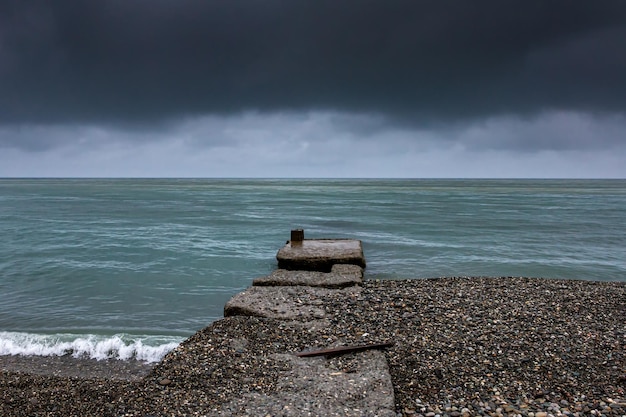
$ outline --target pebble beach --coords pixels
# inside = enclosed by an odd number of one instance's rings
[[[626,408],[626,283],[509,277],[458,277],[428,279],[367,281],[350,291],[336,291],[319,298],[303,291],[298,298],[325,311],[322,319],[295,321],[243,316],[223,318],[196,333],[153,367],[107,366],[82,362],[79,373],[73,360],[41,359],[21,362],[8,356],[0,360],[0,416],[180,416],[257,415],[255,409],[246,408],[246,398],[265,395],[269,400],[282,386],[279,381],[288,377],[290,356],[303,350],[355,344],[392,342],[393,346],[382,349],[391,377],[396,416],[528,416],[532,417],[567,416],[625,416]],[[354,373],[356,352],[318,360],[317,364],[331,369],[333,375]],[[306,404],[266,404],[272,415],[316,415],[313,410],[306,414]],[[377,415],[357,411],[360,398],[356,391],[349,405],[335,415]]]

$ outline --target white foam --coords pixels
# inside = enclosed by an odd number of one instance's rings
[[[61,356],[70,355],[76,358],[88,358],[100,360],[108,359],[129,360],[137,360],[150,363],[159,361],[170,351],[177,347],[183,338],[170,336],[157,336],[117,334],[112,336],[92,335],[59,334],[49,335],[15,332],[0,332],[0,355],[47,356]]]

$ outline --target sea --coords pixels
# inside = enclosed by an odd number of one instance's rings
[[[366,279],[420,279],[445,276],[514,276],[603,281],[626,281],[626,180],[328,179],[0,179],[0,355],[67,356],[82,358],[156,362],[190,335],[220,318],[228,298],[250,286],[254,278],[270,274],[277,266],[275,254],[286,242],[292,229],[303,228],[306,238],[349,238],[361,240],[367,262]]]

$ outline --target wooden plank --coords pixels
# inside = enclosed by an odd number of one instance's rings
[[[389,347],[393,346],[394,342],[385,342],[381,343],[362,345],[344,346],[311,351],[305,351],[294,354],[299,357],[308,357],[321,356],[338,355],[362,351],[372,349],[377,349]]]

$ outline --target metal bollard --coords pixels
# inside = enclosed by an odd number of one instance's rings
[[[291,230],[291,237],[290,242],[293,247],[294,243],[296,245],[301,245],[303,240],[304,240],[304,230],[302,229],[293,229],[295,230]]]

